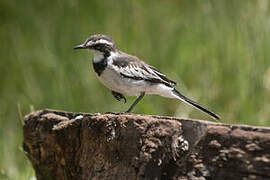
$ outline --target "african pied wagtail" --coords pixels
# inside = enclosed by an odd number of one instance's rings
[[[93,60],[93,66],[99,80],[106,86],[111,90],[113,96],[119,101],[122,99],[126,102],[124,95],[133,96],[139,96],[126,112],[131,112],[138,102],[143,98],[145,94],[153,94],[158,95],[169,98],[175,98],[189,104],[206,113],[215,119],[219,119],[219,116],[212,112],[201,106],[195,102],[184,96],[174,88],[177,83],[169,79],[163,74],[154,67],[147,64],[136,57],[117,50],[116,46],[113,40],[109,37],[105,35],[101,34],[91,35],[83,44],[74,47],[74,49],[87,49],[94,53]]]

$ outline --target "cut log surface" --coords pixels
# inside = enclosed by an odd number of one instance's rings
[[[229,125],[197,120],[180,119],[169,117],[129,114],[97,114],[75,113],[52,110],[41,110],[25,116],[24,135],[23,147],[34,168],[38,180],[81,180],[145,180],[173,179],[182,180],[186,179],[197,180],[204,180],[208,179],[219,180],[227,180],[270,179],[270,129],[250,126]]]

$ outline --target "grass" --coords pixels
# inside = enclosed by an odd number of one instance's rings
[[[83,42],[90,34],[101,33],[109,35],[115,40],[119,49],[136,55],[150,64],[155,66],[171,78],[178,82],[178,90],[216,112],[220,115],[225,123],[244,124],[263,126],[270,126],[270,90],[266,83],[270,81],[270,73],[266,73],[270,66],[270,41],[269,4],[267,0],[255,1],[201,1],[197,0],[187,1],[182,0],[168,1],[118,1],[114,0],[102,1],[77,1],[73,0],[65,1],[5,1],[0,1],[0,52],[1,56],[0,65],[0,99],[0,179],[30,179],[34,177],[34,172],[22,149],[22,119],[24,115],[36,109],[51,108],[69,111],[101,112],[126,110],[129,104],[118,103],[104,86],[98,82],[92,69],[89,53],[85,52],[74,52],[72,47]],[[136,107],[135,112],[145,114],[153,114],[204,119],[210,119],[200,112],[178,101],[155,96],[148,96]],[[128,103],[134,100],[134,97],[128,97]]]

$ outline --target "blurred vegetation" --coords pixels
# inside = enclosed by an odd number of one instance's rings
[[[31,111],[46,108],[51,108],[69,111],[97,112],[118,111],[126,110],[135,97],[128,98],[128,104],[123,104],[115,100],[110,93],[97,79],[92,69],[91,58],[87,51],[74,51],[72,47],[83,42],[89,36],[96,33],[105,33],[115,40],[120,50],[136,55],[150,64],[155,66],[171,78],[178,82],[178,89],[188,96],[221,115],[223,122],[264,126],[270,126],[270,16],[269,1],[265,0],[254,1],[250,0],[226,1],[175,0],[167,1],[160,1],[154,0],[144,1],[140,0],[136,1],[114,0],[100,1],[96,0],[88,1],[64,0],[50,1],[33,0],[27,1],[16,1],[1,0],[0,5],[0,76],[0,179],[30,179],[34,178],[34,173],[22,150],[22,128],[23,116]],[[147,96],[135,109],[136,113],[210,119],[204,114],[178,101],[155,96]]]

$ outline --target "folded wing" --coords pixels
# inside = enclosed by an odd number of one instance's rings
[[[123,77],[138,80],[143,80],[148,81],[154,83],[162,83],[166,85],[171,87],[177,84],[173,81],[169,79],[163,74],[154,67],[147,64],[140,60],[136,57],[125,54],[125,55],[118,57],[114,58],[112,64],[113,64],[116,71],[120,73]]]

